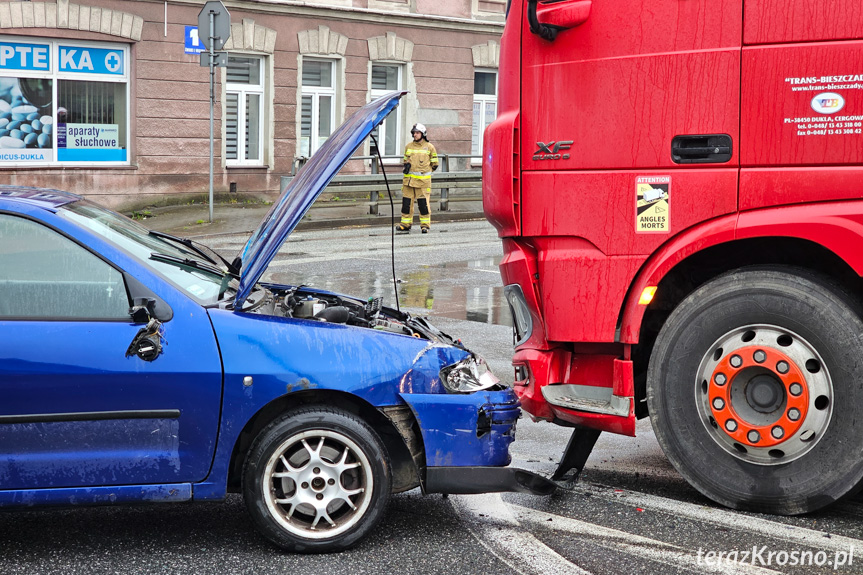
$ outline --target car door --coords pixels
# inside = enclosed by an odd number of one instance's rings
[[[539,271],[548,308],[604,310],[573,318],[564,313],[550,314],[548,338],[569,341],[604,341],[614,337],[616,317],[605,312],[620,307],[628,284],[647,256],[679,232],[707,219],[734,212],[737,206],[741,36],[743,0],[562,0],[526,2],[522,20],[522,95],[521,116],[522,218],[524,236],[547,238],[537,244],[543,256]],[[529,22],[535,8],[538,21],[556,25],[558,32],[552,41],[532,32]],[[699,154],[714,147],[711,136],[721,136],[721,155]],[[581,263],[573,270],[574,259]]]
[[[0,213],[0,412],[0,490],[187,482],[204,479],[212,463],[221,397],[221,364],[212,329],[204,309],[190,300],[176,296],[169,301],[174,317],[163,324],[162,352],[151,362],[126,352],[142,325],[131,322],[125,277],[115,265],[61,233],[33,219]]]

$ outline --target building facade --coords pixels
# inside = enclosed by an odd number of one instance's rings
[[[482,130],[496,116],[497,70],[505,0],[319,0],[312,2],[268,0],[224,1],[231,15],[231,35],[224,47],[229,61],[215,73],[215,192],[270,196],[278,192],[279,178],[312,154],[344,119],[378,94],[399,88],[410,92],[375,134],[383,156],[400,156],[414,122],[424,122],[439,153],[480,156]],[[0,0],[0,183],[67,189],[116,208],[127,209],[207,193],[209,164],[209,68],[200,66],[201,41],[196,26],[204,1],[90,0],[86,3]],[[480,158],[453,158],[454,168],[476,168]],[[352,160],[346,169],[355,173],[369,170],[370,160]],[[358,155],[374,153],[374,146],[368,141]]]

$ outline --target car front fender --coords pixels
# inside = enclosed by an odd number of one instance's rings
[[[470,354],[465,350],[416,338],[363,328],[323,322],[210,309],[209,313],[219,344],[224,372],[222,416],[214,464],[207,481],[196,486],[195,499],[217,499],[225,496],[228,471],[234,447],[241,433],[253,417],[273,402],[282,400],[294,393],[307,391],[348,393],[377,408],[405,405],[402,395],[421,394],[437,398],[448,397],[439,379],[442,367],[456,363]]]

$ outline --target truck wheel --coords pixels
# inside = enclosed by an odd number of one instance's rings
[[[805,270],[775,267],[737,271],[720,277],[698,288],[673,311],[658,336],[649,362],[647,396],[653,429],[665,454],[680,473],[702,494],[727,507],[779,514],[797,514],[817,510],[854,491],[863,476],[863,418],[858,416],[863,394],[863,328],[859,304],[839,287]]]
[[[352,547],[368,533],[382,517],[391,490],[391,470],[386,451],[376,433],[363,421],[351,414],[335,408],[311,407],[290,412],[261,430],[246,459],[243,476],[243,491],[245,503],[257,528],[269,541],[286,550],[304,553],[339,551]]]

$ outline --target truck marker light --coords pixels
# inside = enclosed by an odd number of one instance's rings
[[[649,305],[652,301],[657,290],[657,286],[646,286],[640,296],[638,303],[640,305]]]

